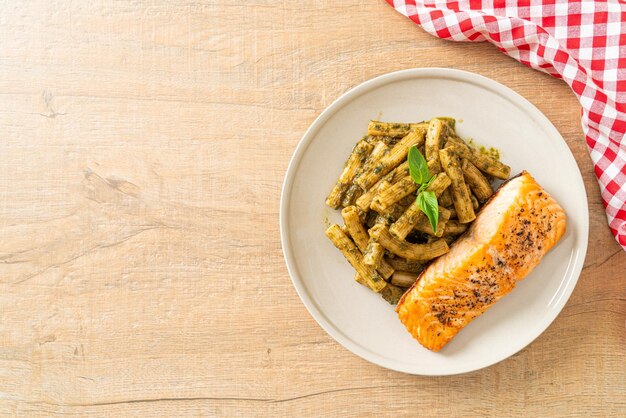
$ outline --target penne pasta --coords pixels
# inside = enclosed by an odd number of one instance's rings
[[[380,201],[380,193],[384,193],[383,192],[391,187],[391,183],[387,181],[383,181],[378,188],[377,194],[376,195],[372,201],[370,205],[370,208],[380,213],[384,211],[384,209],[381,204]]]
[[[443,238],[428,244],[413,244],[397,238],[393,236],[385,225],[376,225],[369,231],[371,237],[392,253],[411,261],[427,261],[449,252],[448,246]]]
[[[397,304],[400,299],[404,293],[403,289],[391,283],[386,283],[385,287],[379,292],[382,297],[386,301],[391,304]],[[359,283],[367,287],[366,281],[356,272],[354,279]]]
[[[443,117],[437,117],[434,119],[438,119],[443,121],[452,129],[456,128],[455,127],[456,122],[455,118],[451,117],[445,117],[441,116]]]
[[[425,122],[417,123],[403,123],[383,122],[371,120],[368,126],[368,135],[379,135],[395,137],[403,137],[407,135],[412,131],[419,128],[425,128],[426,124]]]
[[[354,204],[359,197],[363,194],[363,190],[354,182],[360,175],[376,165],[384,155],[388,152],[389,148],[383,141],[370,142],[373,146],[373,148],[355,176],[352,184],[348,188],[344,194],[341,204],[342,207],[346,207]],[[365,137],[369,139],[373,137]]]
[[[509,166],[504,164],[497,160],[475,149],[471,149],[470,161],[478,168],[482,171],[492,176],[505,180],[509,178],[511,170]]]
[[[384,247],[378,243],[374,241],[370,240],[365,251],[363,255],[363,259],[364,263],[373,267],[379,269],[383,261],[384,251]]]
[[[491,157],[469,146],[462,139],[452,136],[447,140],[459,148],[454,150],[463,158],[465,158],[472,162],[480,171],[501,179],[508,179],[510,175],[510,167]]]
[[[445,190],[439,198],[439,202],[440,206],[448,207],[448,208],[453,206],[453,202],[451,192],[449,188]]]
[[[414,196],[407,196],[411,200],[407,203],[405,203],[406,198],[401,201],[394,204],[388,208],[384,209],[379,215],[385,219],[385,224],[390,225],[397,221],[401,217],[408,207],[412,204],[415,199]]]
[[[344,225],[352,239],[361,252],[364,252],[368,242],[369,242],[369,235],[361,223],[360,220],[357,207],[350,206],[345,208],[340,212],[344,221]]]
[[[356,175],[374,146],[362,140],[354,147],[352,152],[345,164],[343,169],[336,184],[329,195],[326,200],[326,204],[334,209],[339,208],[344,194],[349,187],[353,179]]]
[[[396,271],[401,270],[399,271],[409,272],[413,273],[418,274],[424,269],[424,265],[421,263],[413,261],[407,261],[406,259],[397,257],[395,258],[388,258],[386,257],[384,258]]]
[[[442,170],[439,156],[440,142],[443,132],[446,126],[446,122],[442,119],[434,118],[430,120],[427,130],[425,140],[425,157],[428,162],[432,163],[431,173],[438,173]]]
[[[416,192],[419,186],[414,182],[410,176],[406,176],[390,187],[383,190],[379,190],[377,197],[379,205],[381,209],[388,207],[401,200],[405,197]]]
[[[393,172],[393,177],[391,181],[389,181],[393,184],[394,184],[404,178],[410,174],[408,161],[405,161],[405,162],[399,165]]]
[[[445,148],[439,151],[442,166],[445,172],[449,177],[452,183],[451,188],[454,206],[456,210],[458,219],[462,223],[469,223],[475,219],[474,209],[470,198],[469,191],[465,183],[458,156],[449,148]]]
[[[363,138],[369,143],[370,143],[374,144],[378,142],[382,142],[389,146],[393,146],[398,140],[398,139],[399,138],[390,136],[382,135],[367,135]]]
[[[341,202],[341,207],[346,207],[354,204],[357,198],[361,196],[363,190],[356,184],[351,184],[345,192]]]
[[[460,223],[456,220],[449,220],[446,225],[443,236],[445,237],[448,236],[456,236],[461,234],[466,231],[468,227],[467,224],[462,224]]]
[[[338,225],[334,224],[329,227],[326,231],[326,234],[332,242],[340,251],[369,287],[377,293],[384,289],[387,284],[377,271],[371,267],[363,263],[362,254],[356,246],[354,242],[344,233]]]
[[[440,219],[443,218],[447,220],[450,219],[450,218],[452,214],[452,210],[439,205],[439,209],[438,207]]]
[[[464,158],[461,165],[465,181],[468,185],[476,197],[480,202],[484,202],[493,195],[493,190],[489,182],[476,166],[468,160]]]
[[[366,229],[360,221],[358,209],[354,206],[350,206],[343,209],[341,213],[346,227],[349,233],[360,252],[364,254],[366,251],[370,238]],[[381,276],[386,280],[393,273],[393,269],[387,262],[381,262],[378,269]]]
[[[418,275],[414,273],[410,272],[402,271],[395,271],[391,277],[390,282],[394,285],[404,288],[410,287],[414,284],[418,277]]]
[[[369,189],[362,194],[356,201],[356,206],[360,209],[365,212],[369,211],[371,204],[373,200],[376,196],[378,189],[384,182],[390,182],[393,177],[394,173],[389,173],[388,175],[382,178],[374,185]]]
[[[389,151],[389,146],[381,141],[375,144],[371,152],[363,165],[363,172],[367,172],[374,168],[380,161],[383,156]]]

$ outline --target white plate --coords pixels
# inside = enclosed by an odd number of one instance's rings
[[[583,265],[588,239],[588,217],[587,200],[582,178],[574,158],[557,130],[539,110],[518,94],[497,82],[475,74],[451,69],[430,68],[400,71],[374,78],[347,92],[327,108],[312,124],[298,145],[288,168],[282,191],[280,213],[281,239],[287,266],[297,292],[310,313],[331,336],[350,351],[371,362],[390,369],[419,375],[447,375],[472,371],[491,365],[516,353],[540,335],[551,323],[562,309],[574,288]],[[526,168],[562,206],[568,214],[568,231],[555,248],[546,255],[537,268],[510,293],[465,328],[438,353],[430,352],[418,344],[399,321],[393,308],[380,297],[353,280],[353,269],[324,234],[327,221],[342,224],[340,214],[326,207],[324,201],[335,182],[352,147],[365,133],[369,119],[400,122],[425,120],[435,116],[452,116],[458,119],[457,129],[461,136],[473,138],[477,143],[499,148],[503,161],[510,165],[514,175]]]

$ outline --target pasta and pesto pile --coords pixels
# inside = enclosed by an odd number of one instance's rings
[[[482,206],[494,193],[491,182],[496,179],[508,179],[511,168],[500,162],[496,150],[478,149],[456,135],[454,118],[438,117],[421,123],[394,123],[370,121],[367,133],[355,146],[347,160],[336,184],[326,199],[326,205],[340,210],[345,226],[331,225],[325,233],[356,271],[355,280],[381,295],[388,303],[395,304],[406,290],[414,283],[426,263],[448,252],[450,246],[469,226]]]

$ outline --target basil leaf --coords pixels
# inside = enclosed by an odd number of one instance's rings
[[[431,174],[428,168],[427,161],[415,145],[409,149],[408,157],[409,169],[410,175],[414,182],[418,184],[422,184],[426,182],[431,178]]]
[[[433,229],[433,232],[436,232],[438,221],[439,214],[438,211],[438,203],[437,198],[434,192],[430,191],[424,191],[417,195],[417,202],[419,207],[425,214],[428,218]]]

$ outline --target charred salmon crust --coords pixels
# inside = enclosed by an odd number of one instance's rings
[[[525,171],[502,185],[485,205],[468,231],[454,243],[449,252],[431,263],[421,274],[416,282],[402,297],[396,308],[399,317],[410,333],[426,348],[437,351],[450,341],[459,331],[514,288],[516,283],[530,273],[543,257],[562,237],[566,228],[566,217],[562,207]]]

